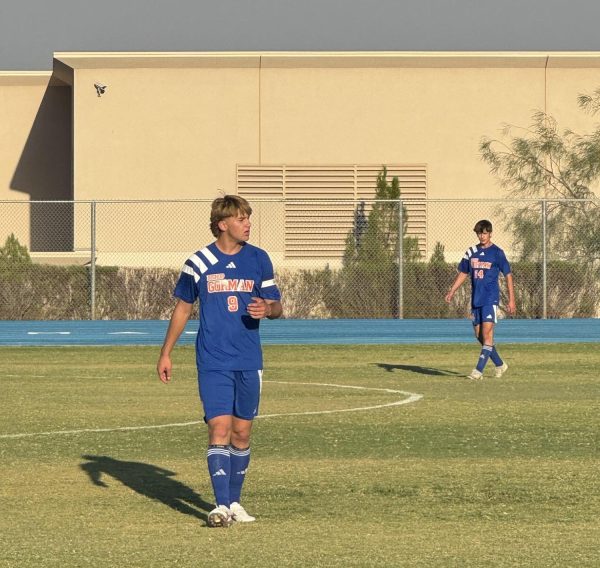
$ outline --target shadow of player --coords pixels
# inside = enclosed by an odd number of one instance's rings
[[[462,376],[461,374],[453,371],[413,365],[393,364],[377,363],[377,366],[389,372],[396,370],[403,370],[425,375],[438,376]]]
[[[212,504],[205,501],[194,490],[173,478],[177,473],[151,464],[118,460],[106,456],[82,455],[87,462],[80,464],[80,468],[87,474],[94,485],[101,487],[109,487],[107,483],[102,480],[103,476],[109,476],[138,493],[156,501],[160,502],[181,513],[193,516],[205,522],[207,521],[207,512],[213,508]]]

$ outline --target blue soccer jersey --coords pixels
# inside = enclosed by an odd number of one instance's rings
[[[498,279],[500,271],[505,276],[511,273],[510,266],[506,258],[504,251],[494,244],[484,248],[480,245],[469,247],[458,266],[460,272],[470,275],[472,290],[471,304],[473,308],[488,305],[499,305],[500,291]]]
[[[200,309],[200,323],[196,346],[197,367],[200,371],[217,370],[241,371],[262,369],[263,365],[259,334],[259,321],[248,314],[247,307],[252,301],[252,297],[274,300],[280,300],[280,293],[275,283],[272,262],[264,250],[249,244],[244,244],[239,252],[233,255],[224,254],[213,243],[187,258],[174,291],[174,296],[188,303],[194,303],[198,298]]]

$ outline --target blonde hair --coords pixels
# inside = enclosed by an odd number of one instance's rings
[[[216,237],[220,236],[221,231],[218,226],[219,222],[225,219],[236,215],[240,213],[250,216],[252,212],[252,209],[248,201],[241,197],[234,195],[225,195],[216,199],[212,202],[210,220],[210,229],[213,235]]]

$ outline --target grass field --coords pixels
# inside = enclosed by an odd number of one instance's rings
[[[112,431],[116,428],[188,423],[201,419],[192,348],[177,348],[173,384],[163,386],[153,373],[158,348],[0,348],[2,360],[0,434],[0,567],[80,566],[201,567],[345,566],[600,566],[600,351],[597,345],[503,345],[501,351],[511,366],[505,378],[472,382],[460,377],[471,369],[478,350],[474,344],[446,346],[270,346],[265,349],[266,368],[260,419],[255,424],[252,459],[243,501],[258,522],[222,530],[204,526],[212,498],[205,462],[206,433],[203,424]],[[407,404],[346,412],[342,410],[379,406],[408,399],[410,392],[423,398]],[[366,387],[370,389],[347,389],[323,384]]]

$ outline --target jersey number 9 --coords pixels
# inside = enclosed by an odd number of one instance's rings
[[[230,296],[227,298],[228,310],[230,312],[237,312],[238,310],[238,300],[237,296]]]

